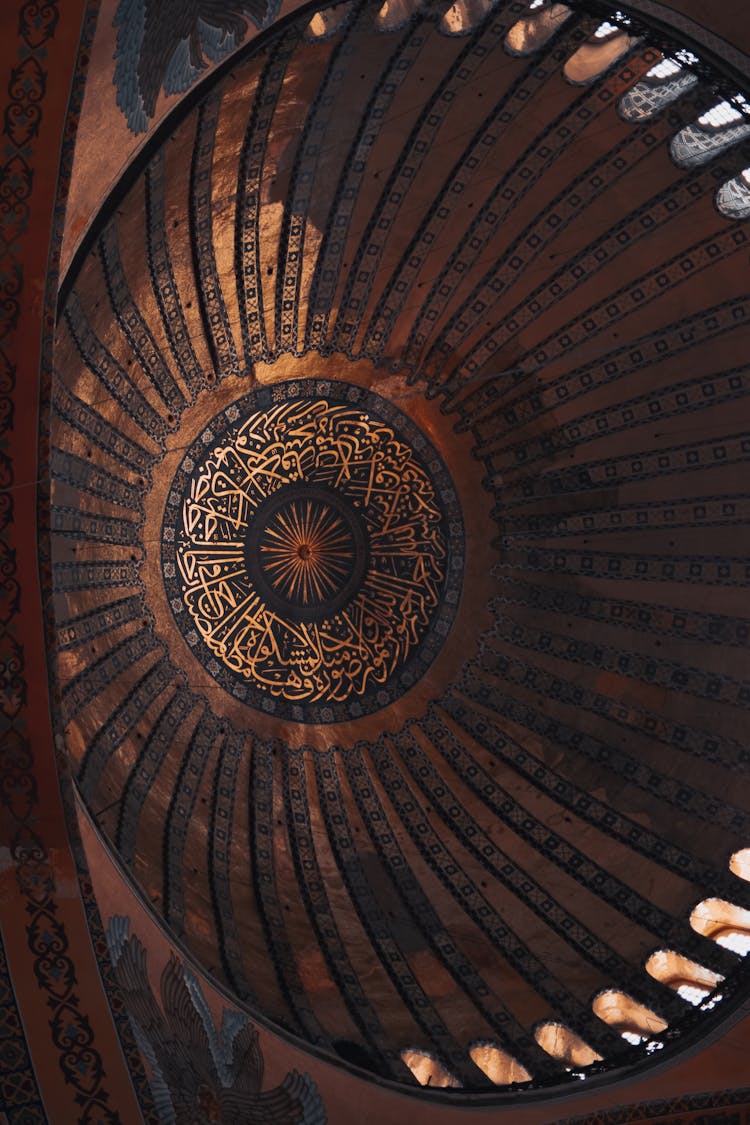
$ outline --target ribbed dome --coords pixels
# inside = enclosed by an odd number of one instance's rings
[[[436,5],[415,11],[394,2],[346,4],[293,18],[238,61],[143,153],[140,171],[106,208],[66,283],[58,334],[51,428],[51,554],[60,718],[82,798],[120,861],[189,953],[256,1013],[320,1049],[389,1079],[491,1090],[513,1082],[554,1083],[584,1069],[638,1064],[748,990],[740,954],[750,918],[750,880],[738,854],[750,844],[747,735],[747,384],[748,302],[741,296],[750,232],[740,219],[750,123],[740,102],[705,118],[723,97],[641,27],[599,29],[600,19],[551,4]]]

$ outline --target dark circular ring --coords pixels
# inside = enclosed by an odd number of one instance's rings
[[[301,621],[316,621],[330,618],[343,609],[360,588],[369,566],[369,545],[362,521],[354,505],[341,493],[321,484],[306,482],[283,485],[258,506],[248,529],[245,542],[245,565],[254,585],[268,607],[282,615]],[[321,514],[330,513],[339,518],[343,531],[344,545],[338,557],[340,579],[335,593],[306,601],[291,594],[285,595],[269,574],[270,567],[263,553],[268,551],[269,530],[277,517],[306,504],[310,505]]]

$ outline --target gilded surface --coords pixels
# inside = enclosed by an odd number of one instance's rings
[[[348,401],[336,402],[330,396],[300,397],[297,383],[274,393],[292,396],[259,409],[258,395],[252,395],[227,410],[194,444],[178,471],[164,523],[164,571],[172,608],[192,649],[224,687],[250,702],[277,700],[283,705],[320,706],[304,716],[326,721],[336,705],[370,698],[366,711],[390,702],[390,693],[376,695],[408,663],[430,630],[445,592],[451,546],[441,494],[456,505],[451,486],[438,491],[431,470],[446,478],[447,472],[422,435],[414,434],[428,456],[424,458],[396,432],[394,407],[379,400],[392,416],[388,421],[359,401],[365,396],[370,407],[378,396],[337,383],[337,395],[347,392]],[[401,689],[414,677],[407,674]]]

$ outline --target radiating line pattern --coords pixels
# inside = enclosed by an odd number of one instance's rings
[[[358,4],[323,41],[310,36],[309,13],[236,62],[148,162],[141,179],[99,227],[60,317],[52,396],[51,629],[67,746],[81,792],[122,862],[194,957],[278,1027],[375,1074],[408,1084],[403,1048],[430,1053],[479,1101],[493,1096],[470,1054],[472,1043],[495,1043],[543,1085],[568,1082],[566,1064],[539,1045],[540,1024],[561,1023],[603,1057],[594,1071],[647,1061],[723,1015],[714,997],[701,1009],[644,967],[655,950],[671,951],[718,973],[725,1005],[748,993],[742,958],[690,924],[695,904],[713,896],[750,910],[750,884],[729,867],[729,856],[750,843],[748,524],[750,302],[741,287],[750,231],[716,210],[716,191],[750,164],[746,140],[724,147],[698,168],[677,168],[669,142],[716,101],[705,79],[685,82],[647,117],[619,112],[663,54],[646,27],[612,67],[575,86],[563,74],[569,56],[588,41],[599,17],[578,13],[525,58],[504,51],[503,36],[527,5],[496,0],[458,35],[444,34],[445,3],[420,5],[399,28],[384,31],[376,4]],[[237,645],[232,613],[250,593],[232,585],[238,572],[254,574],[258,596],[295,627],[273,642],[298,672],[310,655],[298,639],[321,631],[320,612],[341,598],[327,642],[340,644],[346,606],[366,598],[342,669],[361,686],[338,703],[328,683],[314,702],[256,693],[223,660],[249,665],[250,635]],[[670,1024],[657,1043],[635,1045],[593,1010],[597,996],[617,988]],[[207,540],[217,519],[222,540],[199,580],[182,527]],[[251,465],[235,439],[250,414],[264,463]],[[391,442],[389,458],[356,455],[369,429]],[[377,630],[394,625],[398,644],[377,664]],[[394,494],[406,497],[404,518],[388,515]],[[214,613],[216,652],[200,639]],[[212,478],[212,510],[199,492]]]
[[[321,503],[308,499],[295,502],[294,498],[267,522],[259,546],[261,566],[276,591],[289,602],[300,602],[303,608],[324,603],[341,587],[353,565],[354,544],[352,534],[340,514]]]

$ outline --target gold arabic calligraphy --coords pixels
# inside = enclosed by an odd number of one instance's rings
[[[204,644],[225,666],[251,686],[291,702],[342,702],[384,682],[399,668],[426,632],[438,605],[445,577],[446,544],[435,490],[425,469],[389,426],[356,408],[319,399],[285,402],[248,416],[225,434],[195,469],[183,497],[175,548],[183,601]]]

